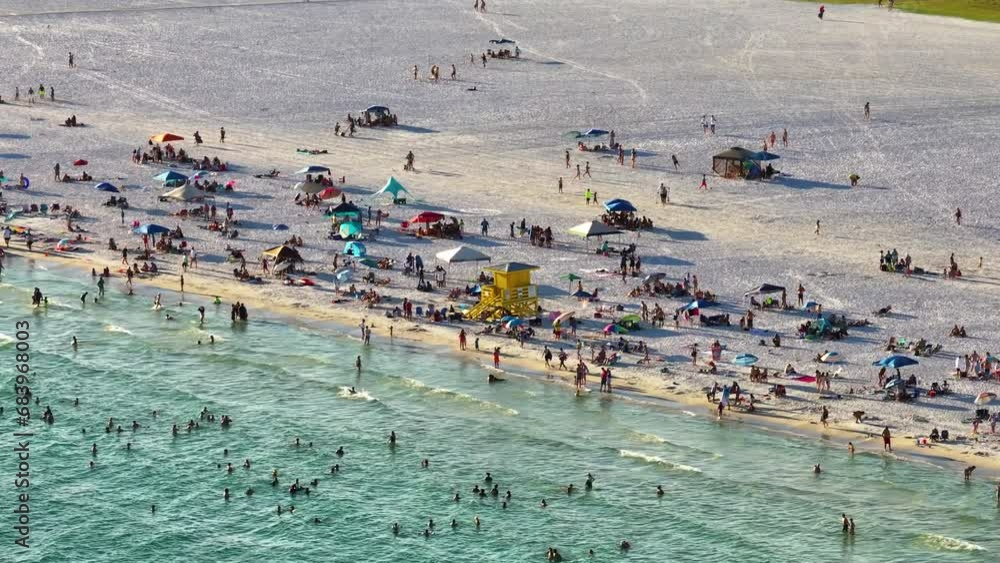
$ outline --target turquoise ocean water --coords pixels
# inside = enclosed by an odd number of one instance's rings
[[[31,550],[1,549],[2,561],[512,561],[544,561],[546,547],[556,546],[567,560],[588,560],[587,549],[595,549],[595,561],[936,562],[996,561],[1000,553],[1000,515],[987,480],[964,484],[958,474],[926,464],[870,454],[847,457],[842,446],[762,431],[674,408],[590,395],[577,399],[567,387],[520,376],[488,386],[482,357],[460,357],[377,336],[369,348],[335,328],[264,315],[251,305],[249,325],[232,327],[227,304],[217,308],[197,298],[177,307],[178,295],[165,293],[164,301],[175,322],[151,310],[152,289],[128,298],[114,282],[104,302],[81,309],[80,293],[97,293],[88,273],[9,259],[0,288],[0,355],[3,359],[4,444],[13,443],[13,342],[15,320],[30,320],[34,393],[42,400],[33,412]],[[171,424],[196,419],[202,408],[235,418],[231,429],[203,422],[200,429],[171,437]],[[505,510],[496,498],[477,499],[471,491],[487,470],[514,498]],[[9,524],[14,492],[11,478],[3,477],[4,542],[14,541]],[[321,481],[313,494],[291,497],[286,488],[295,478]],[[30,292],[37,285],[50,297],[48,309],[31,309]],[[859,530],[853,538],[840,533],[840,512],[854,516]],[[122,434],[103,432],[110,415],[126,428]],[[48,427],[39,420],[46,404],[53,408],[56,423]],[[196,306],[208,307],[206,326],[198,328]],[[14,459],[6,445],[2,466],[12,475]],[[582,491],[587,472],[597,477],[593,491]],[[279,468],[281,487],[269,485],[271,468]],[[614,547],[624,538],[635,546],[627,555]],[[391,450],[385,437],[394,429],[401,443]],[[421,535],[431,517],[437,526],[430,539]],[[277,505],[297,507],[294,514],[276,515]],[[365,364],[360,378],[352,366],[358,354]],[[219,339],[214,346],[196,344],[211,333]],[[572,482],[581,491],[568,497],[563,488]],[[216,466],[228,462],[237,468],[231,475]],[[75,353],[68,344],[75,334],[82,344]],[[810,473],[815,462],[826,468],[820,477]],[[396,520],[403,528],[397,538],[389,530]],[[363,393],[350,397],[344,387],[354,386]],[[337,476],[328,474],[334,462],[343,468]],[[251,471],[240,467],[246,457],[254,461]],[[234,495],[227,503],[221,496],[227,486]],[[134,433],[128,428],[133,419],[143,426]]]

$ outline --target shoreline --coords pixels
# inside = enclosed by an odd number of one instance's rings
[[[258,292],[242,290],[236,282],[213,280],[211,287],[206,276],[191,276],[190,269],[185,279],[185,294],[249,303],[253,310],[263,310],[276,317],[320,322],[348,337],[353,324],[367,318],[376,335],[387,338],[385,327],[371,322],[380,317],[397,328],[408,324],[406,330],[393,330],[393,336],[436,353],[445,352],[458,358],[469,358],[449,347],[457,340],[458,327],[384,318],[383,310],[373,309],[370,315],[333,304],[301,307],[285,299],[266,299]],[[846,450],[848,440],[854,442],[858,454],[887,455],[876,447],[880,442],[877,428],[866,431],[835,420],[826,428],[820,428],[818,422],[801,414],[759,401],[755,414],[727,410],[721,422],[734,421],[749,425],[755,431],[787,434],[810,442],[818,440],[831,447],[832,440],[838,440],[842,449]],[[649,381],[626,366],[618,366],[615,377],[618,382],[627,381],[632,374],[634,380],[626,384],[619,383],[608,397],[632,401],[653,407],[678,408],[689,407],[695,416],[714,417],[716,402],[708,409],[700,390],[677,384],[655,390]],[[928,463],[942,469],[961,470],[964,465],[977,465],[977,479],[1000,480],[1000,459],[957,450],[957,446],[941,445],[922,447],[914,443],[915,437],[894,433],[892,458],[904,461]],[[537,380],[564,386],[573,392],[573,372],[548,370],[522,353],[512,354],[503,350],[511,340],[490,335],[481,337],[489,346],[500,345],[503,360],[500,371],[506,375]],[[38,260],[85,272],[87,268],[116,268],[117,264],[80,255],[69,256],[35,251],[29,253],[20,248],[7,250],[8,256],[26,260]],[[179,287],[169,287],[167,282],[172,273],[164,272],[155,277],[137,279],[143,286],[179,293]],[[489,353],[480,351],[485,361],[479,363],[488,370]],[[519,350],[538,352],[532,347]],[[168,281],[179,281],[176,276]],[[884,421],[891,427],[893,421]]]

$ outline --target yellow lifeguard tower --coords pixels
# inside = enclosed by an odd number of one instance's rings
[[[537,286],[531,283],[531,271],[538,269],[537,266],[514,262],[498,266],[485,268],[485,270],[494,274],[494,284],[481,286],[480,302],[466,313],[467,317],[478,320],[496,320],[507,315],[522,317],[534,316],[537,312],[538,300]]]

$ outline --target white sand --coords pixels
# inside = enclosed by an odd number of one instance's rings
[[[785,338],[781,350],[759,347],[759,337],[731,329],[690,328],[636,333],[667,360],[651,368],[619,368],[616,377],[653,393],[675,381],[691,399],[715,379],[689,372],[686,345],[721,340],[729,358],[750,351],[772,369],[790,362],[802,372],[817,369],[811,358],[829,348],[845,357],[833,391],[871,387],[889,335],[945,344],[943,352],[912,369],[923,385],[949,377],[956,355],[1000,350],[995,313],[1000,303],[995,222],[1000,84],[992,52],[1000,52],[1000,26],[882,11],[873,7],[833,6],[820,23],[812,5],[771,1],[583,1],[563,5],[519,0],[489,2],[489,14],[474,14],[470,2],[318,2],[306,3],[62,1],[40,8],[37,2],[0,0],[0,94],[8,102],[19,84],[23,102],[0,106],[0,168],[15,178],[22,172],[33,181],[30,192],[4,191],[10,204],[61,202],[81,208],[90,243],[80,257],[105,261],[117,258],[104,247],[109,236],[138,245],[92,185],[53,183],[52,165],[85,158],[95,179],[126,186],[131,219],[174,226],[179,205],[155,201],[164,190],[151,180],[163,167],[132,165],[127,157],[152,134],[168,130],[189,137],[179,145],[195,155],[218,156],[239,168],[217,178],[237,181],[237,193],[217,199],[220,209],[229,201],[241,221],[239,246],[253,256],[293,234],[304,237],[307,268],[321,273],[319,289],[289,288],[273,282],[256,288],[263,302],[319,306],[330,301],[332,256],[344,243],[325,240],[328,221],[291,203],[291,170],[320,163],[347,177],[348,196],[361,204],[394,173],[421,203],[398,209],[380,200],[392,226],[426,208],[461,217],[473,233],[484,216],[491,221],[491,238],[469,236],[463,241],[494,258],[535,263],[547,310],[589,310],[567,296],[562,274],[582,274],[586,288],[600,287],[604,303],[637,309],[620,279],[592,273],[617,268],[618,259],[597,257],[564,232],[599,213],[583,204],[583,189],[595,189],[601,200],[626,197],[657,222],[657,229],[636,240],[646,273],[663,272],[673,281],[690,272],[724,301],[719,310],[740,316],[743,292],[765,281],[793,289],[800,281],[825,311],[862,319],[886,304],[898,312],[840,342],[810,343],[793,337],[804,312],[762,313],[755,325]],[[855,409],[880,419],[863,427],[876,432],[887,422],[898,435],[924,434],[933,426],[967,436],[975,393],[998,388],[995,382],[952,382],[956,395],[909,404],[881,402],[867,395],[826,402],[846,428]],[[792,142],[775,166],[789,175],[769,184],[710,179],[711,192],[696,190],[715,153],[735,144],[757,151],[765,134],[788,127]],[[575,163],[590,159],[594,178],[578,183],[562,165],[566,130],[614,129],[625,146],[640,149],[639,168],[619,167],[610,156],[572,152]],[[203,263],[188,283],[208,285],[231,279],[231,264],[223,263],[225,241],[187,221],[180,222]],[[915,264],[940,272],[953,252],[966,277],[959,282],[879,273],[878,250],[893,248],[913,257]],[[392,130],[361,130],[355,139],[334,138],[332,123],[371,104],[388,104],[405,126]],[[369,254],[402,260],[410,250],[434,267],[434,254],[457,243],[405,238],[384,229]],[[555,231],[558,248],[543,251],[508,237],[508,223],[524,218]],[[763,406],[815,418],[817,396],[810,385],[789,385],[790,398]],[[523,60],[469,63],[500,35],[518,40]],[[444,305],[443,296],[418,294],[397,269],[387,295]],[[25,105],[28,86],[55,84],[57,101]],[[64,221],[26,218],[14,221],[60,239]],[[701,115],[714,114],[720,123],[716,137],[701,134]],[[659,207],[655,189],[661,180],[671,186],[672,206]],[[449,268],[451,282],[472,277],[472,265]],[[996,436],[982,436],[969,450],[996,449]],[[401,172],[407,149],[415,151],[417,173]],[[90,127],[74,129],[56,126],[72,113]],[[589,320],[583,338],[600,341],[599,321]],[[328,149],[331,154],[313,157],[295,154],[298,147]],[[970,339],[947,338],[955,323],[966,326]],[[284,172],[276,181],[251,178],[273,167]],[[430,64],[442,66],[441,84],[426,80]],[[767,387],[749,384],[743,374],[740,384],[761,398]],[[196,150],[189,136],[197,129],[208,143]],[[850,173],[862,175],[862,188],[847,188]],[[861,118],[865,100],[872,102],[873,122]],[[166,258],[170,276],[179,271],[179,257]],[[951,216],[959,205],[965,217],[959,228]],[[559,175],[565,175],[566,194],[555,193]],[[66,68],[68,51],[76,53],[77,69]],[[458,67],[459,82],[447,80],[452,62]],[[220,125],[229,132],[225,146],[217,143]],[[275,222],[292,225],[288,233],[270,230]],[[670,154],[680,158],[681,172],[672,172]],[[420,82],[408,75],[413,64],[420,65]],[[660,298],[668,311],[684,302]]]

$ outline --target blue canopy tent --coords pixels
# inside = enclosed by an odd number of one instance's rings
[[[338,232],[342,239],[348,239],[356,236],[362,233],[363,227],[360,222],[348,221],[340,224]]]
[[[137,234],[156,235],[171,232],[168,228],[158,225],[154,224],[144,224],[134,229],[133,232]]]
[[[103,182],[96,185],[94,189],[101,191],[117,193],[120,193],[120,189],[112,184],[107,182]]]
[[[605,202],[604,207],[609,212],[633,213],[638,211],[629,201],[621,199],[613,199]]]
[[[344,250],[344,254],[351,255],[359,258],[367,256],[367,251],[365,245],[361,243],[355,241],[351,241],[346,244]]]
[[[381,116],[382,115],[389,115],[391,112],[387,106],[377,105],[373,105],[368,107],[365,111],[373,115]]]

